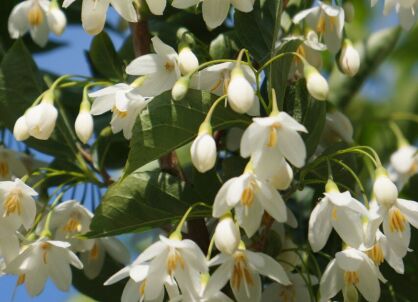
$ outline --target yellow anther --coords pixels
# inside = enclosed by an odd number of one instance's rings
[[[389,211],[389,227],[391,232],[403,232],[405,229],[405,225],[406,221],[405,217],[402,213],[398,208],[392,207]]]
[[[5,161],[0,161],[0,176],[1,178],[5,178],[9,177],[10,170],[9,167],[8,163]]]
[[[21,210],[22,212],[21,206],[22,192],[21,190],[16,188],[11,191],[7,196],[3,204],[4,213],[3,216],[5,217],[10,215],[13,214],[21,215]]]
[[[47,264],[47,256],[48,250],[52,247],[50,246],[52,245],[47,242],[42,242],[40,246],[43,251],[42,257],[44,264]]]
[[[326,24],[325,20],[325,16],[322,12],[319,18],[317,23],[316,30],[319,33],[323,33],[325,32]]]
[[[170,276],[172,276],[178,265],[184,270],[185,266],[185,262],[179,251],[174,248],[171,248],[167,259],[167,271]]]
[[[117,116],[117,117],[121,118],[125,118],[128,114],[128,112],[126,111],[120,111],[115,105],[112,109],[112,112],[116,114]]]
[[[78,215],[71,215],[66,224],[64,225],[63,230],[68,233],[70,233],[81,232],[82,228],[82,226],[79,218]]]
[[[39,25],[43,23],[44,18],[44,14],[39,4],[38,3],[34,3],[29,10],[27,15],[29,24],[33,27],[39,26]]]
[[[382,264],[384,260],[384,256],[383,251],[380,245],[379,244],[375,244],[372,248],[366,252],[370,259],[372,259],[375,264],[378,265]]]
[[[240,287],[242,282],[244,282],[248,285],[253,286],[254,282],[253,278],[248,268],[248,265],[246,257],[244,253],[242,252],[236,252],[234,255],[234,266],[231,278],[231,283],[233,288],[234,287],[237,291]]]
[[[25,281],[25,274],[21,274],[18,276],[17,285],[17,286],[22,285]]]
[[[331,216],[333,220],[337,220],[337,208],[335,207],[332,209]]]
[[[359,277],[357,272],[352,272],[348,271],[344,273],[344,280],[346,284],[351,285],[355,284],[354,285],[359,283]]]
[[[166,61],[164,65],[164,67],[167,72],[171,72],[173,71],[175,66],[174,66],[173,62],[169,61]]]
[[[277,123],[270,126],[269,130],[269,134],[267,143],[267,147],[272,147],[276,146],[277,142],[277,129],[281,128],[279,127],[281,126]]]
[[[98,244],[96,243],[95,243],[89,254],[89,258],[92,260],[96,260],[97,259],[99,255],[99,251],[100,249]]]
[[[244,206],[249,207],[251,206],[254,200],[254,193],[253,189],[249,186],[244,189],[241,198],[241,202]]]

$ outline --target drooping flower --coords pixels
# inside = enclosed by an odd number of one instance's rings
[[[304,76],[306,80],[306,86],[308,91],[310,95],[316,99],[321,101],[325,101],[328,97],[329,91],[329,87],[328,83],[325,78],[321,75],[317,69],[308,63],[306,61],[304,64]]]
[[[352,77],[357,74],[358,71],[360,67],[360,57],[358,52],[353,46],[350,40],[346,39],[345,39],[343,43],[343,46],[339,55],[338,62],[338,66],[343,73],[351,77]]]
[[[17,141],[23,141],[29,138],[30,136],[29,130],[27,125],[26,123],[25,116],[23,115],[17,119],[14,126],[13,133],[14,136]]]
[[[127,66],[126,71],[129,75],[145,76],[144,83],[137,90],[141,95],[150,96],[155,96],[172,89],[174,85],[181,75],[178,60],[178,54],[173,48],[163,42],[157,37],[153,37],[151,40],[155,53],[141,56],[135,59]]]
[[[192,72],[198,68],[199,64],[198,60],[196,56],[189,47],[185,46],[187,47],[182,47],[179,52],[178,63],[179,61],[179,68],[182,74],[186,75]]]
[[[362,243],[364,239],[361,216],[368,216],[367,210],[363,204],[353,198],[349,191],[340,193],[336,185],[332,181],[328,181],[325,195],[315,207],[311,214],[309,222],[309,229],[308,238],[313,251],[319,251],[324,247],[333,228],[334,228],[343,241],[353,247],[359,247]]]
[[[388,168],[389,175],[391,180],[395,182],[399,188],[402,188],[408,181],[411,176],[415,175],[418,171],[418,159],[417,148],[413,146],[409,145],[405,145],[400,147],[397,151],[392,154],[390,158],[390,165]]]
[[[56,122],[58,115],[58,111],[54,106],[52,100],[44,100],[39,104],[28,109],[24,116],[28,131],[30,135],[38,139],[43,140],[48,140],[55,128]]]
[[[335,259],[331,260],[322,276],[320,283],[320,289],[321,301],[327,301],[335,296],[339,291],[343,291],[344,296],[357,295],[357,289],[367,301],[371,302],[378,301],[380,296],[379,273],[377,268],[372,261],[367,255],[360,251],[352,248],[349,248],[340,252],[335,255]]]
[[[246,170],[241,176],[232,178],[223,184],[223,185],[216,195],[213,208],[213,217],[221,217],[231,209],[235,208],[235,216],[239,225],[245,230],[247,236],[251,237],[258,229],[261,223],[262,217],[265,209],[277,222],[285,222],[287,219],[287,210],[281,195],[268,183],[257,176],[248,166]]]
[[[18,152],[4,148],[3,146],[0,146],[0,181],[6,180],[10,180],[14,177],[22,177],[28,173],[28,169],[25,166]]]
[[[216,143],[212,135],[206,130],[201,127],[202,130],[199,130],[199,134],[193,142],[190,152],[193,165],[199,172],[203,173],[208,171],[212,169],[215,165],[217,156],[217,152]]]
[[[265,276],[276,282],[285,285],[290,285],[291,283],[287,275],[282,266],[271,257],[265,254],[246,250],[242,243],[240,247],[233,255],[219,254],[210,260],[209,266],[220,265],[212,275],[206,287],[205,292],[209,294],[216,292],[223,288],[228,281],[237,301],[243,302],[260,301],[262,288],[260,278],[260,274]]]
[[[398,15],[401,26],[406,30],[410,30],[417,20],[418,1],[414,0],[385,0],[384,5],[384,9],[383,13],[386,17],[394,8]],[[371,5],[374,6],[377,2],[377,0],[371,0]]]
[[[91,137],[93,133],[94,123],[93,118],[89,110],[80,110],[75,122],[75,129],[77,136],[80,140],[82,143],[86,144]]]
[[[235,223],[230,213],[228,213],[221,217],[215,229],[214,235],[214,240],[216,248],[220,251],[225,254],[233,254],[238,247],[241,240],[240,231],[238,227]]]
[[[71,265],[79,269],[84,268],[81,262],[77,257],[70,249],[70,244],[66,242],[40,239],[26,247],[7,267],[6,272],[19,276],[18,285],[25,283],[27,290],[31,296],[36,296],[40,294],[43,288],[49,276],[60,290],[68,291],[72,281]]]
[[[177,8],[184,9],[192,6],[196,6],[199,2],[203,2],[202,5],[202,10],[203,18],[207,26],[211,29],[215,28],[219,26],[224,22],[227,17],[231,3],[236,10],[247,13],[253,10],[254,0],[222,0],[218,1],[208,0],[204,1],[198,0],[174,0],[172,5]]]
[[[295,15],[293,19],[293,23],[298,23],[304,19],[306,19],[307,24],[316,31],[319,35],[323,36],[325,43],[330,51],[334,54],[338,52],[341,46],[343,34],[344,22],[344,12],[343,8],[336,5],[329,5],[318,1],[319,5],[302,11]]]
[[[31,228],[35,218],[36,212],[36,205],[33,196],[37,196],[39,194],[19,179],[18,178],[13,181],[4,181],[0,182],[0,220],[7,220],[10,225],[16,230],[23,225],[25,229]]]
[[[100,115],[108,111],[112,111],[111,127],[113,133],[117,133],[123,131],[124,136],[126,139],[130,139],[132,135],[132,130],[137,117],[152,99],[150,98],[146,98],[134,91],[137,86],[136,86],[135,82],[130,85],[122,83],[107,87],[89,94],[89,96],[95,99],[90,112],[93,115]]]
[[[110,3],[122,18],[123,17],[126,21],[131,22],[138,22],[138,17],[135,8],[132,1],[120,0],[102,0],[98,1],[94,0],[82,0],[82,9],[81,14],[82,24],[85,31],[91,35],[95,35],[99,33],[103,30],[105,24],[107,12]],[[63,3],[63,7],[66,8],[77,0],[65,0]]]

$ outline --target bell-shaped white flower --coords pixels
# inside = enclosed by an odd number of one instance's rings
[[[63,33],[65,29],[67,24],[67,20],[65,15],[63,11],[60,8],[56,0],[52,0],[50,4],[49,9],[47,13],[47,20],[50,30],[55,34],[59,36]]]
[[[78,239],[73,236],[86,233],[90,230],[90,225],[93,214],[85,207],[75,200],[68,200],[58,205],[52,210],[49,228],[55,240],[66,241],[71,244],[71,251],[79,252],[93,249],[94,240],[90,239]],[[42,222],[39,229],[41,230]]]
[[[217,152],[216,143],[211,133],[211,127],[204,122],[200,128],[198,136],[196,138],[193,142],[190,151],[192,162],[194,166],[199,172],[203,173],[208,171],[212,169],[215,165],[217,156]]]
[[[136,92],[135,82],[130,85],[121,83],[111,86],[105,88],[89,94],[89,96],[95,99],[90,112],[93,115],[100,115],[108,111],[112,111],[113,113],[111,123],[112,132],[117,133],[123,130],[124,137],[129,140],[132,135],[132,130],[137,117],[152,99],[150,98],[145,98]]]
[[[366,300],[370,302],[378,301],[380,296],[379,273],[377,268],[369,257],[362,252],[353,248],[349,248],[337,253],[335,257],[328,265],[320,281],[320,289],[321,301],[328,301],[336,295],[341,289],[345,295],[346,294],[358,290],[364,298]]]
[[[99,1],[93,0],[82,0],[82,9],[81,14],[82,24],[85,31],[91,35],[95,35],[99,33],[103,30],[105,24],[107,12],[110,3],[118,13],[124,19],[129,22],[138,22],[138,17],[135,8],[132,1],[120,0],[103,0]],[[76,1],[74,0],[64,0],[63,7],[66,8]]]
[[[252,123],[245,131],[242,137],[240,151],[243,158],[251,156],[256,173],[263,178],[273,177],[277,174],[286,174],[288,168],[284,158],[286,158],[290,163],[299,168],[305,164],[306,154],[306,148],[303,140],[298,132],[307,132],[306,128],[285,112],[280,112],[264,118],[254,118]]]
[[[18,284],[25,283],[27,290],[31,296],[38,296],[42,291],[49,276],[60,290],[68,291],[72,281],[71,265],[79,269],[84,268],[81,262],[77,257],[69,248],[70,244],[66,242],[40,239],[26,247],[7,267],[7,272],[18,275],[19,277]]]
[[[93,279],[97,277],[100,273],[103,267],[104,262],[106,255],[111,257],[118,262],[122,264],[127,264],[130,259],[130,255],[128,250],[122,242],[115,238],[109,237],[105,237],[103,238],[95,239],[92,247],[90,250],[80,253],[80,259],[82,262],[84,267],[83,268],[85,274],[89,279]]]
[[[15,179],[14,181],[4,181],[0,182],[0,219],[8,220],[6,221],[17,230],[19,227],[23,225],[25,229],[31,228],[35,218],[36,212],[36,205],[33,196],[37,196],[39,194],[19,179]]]
[[[14,126],[13,133],[14,136],[17,141],[23,141],[29,138],[30,136],[29,130],[27,125],[26,122],[25,116],[20,116],[16,121]]]
[[[264,210],[278,222],[285,222],[287,219],[287,212],[285,204],[280,194],[267,182],[259,178],[251,169],[247,167],[245,172],[241,176],[232,178],[223,184],[223,185],[216,195],[213,207],[213,217],[221,217],[231,209],[235,208],[235,216],[239,225],[244,229],[248,237],[253,236],[260,226]]]
[[[314,286],[318,284],[318,280],[315,276],[304,274],[294,273],[289,275],[290,285],[284,285],[277,283],[272,283],[266,287],[262,295],[262,302],[280,301],[283,302],[305,302],[311,300],[309,289],[309,285],[310,286]],[[310,285],[308,284],[307,280],[310,280]]]
[[[402,188],[408,181],[411,176],[415,175],[418,171],[418,156],[417,152],[418,150],[416,147],[409,145],[403,145],[396,151],[391,155],[390,160],[390,165],[388,169],[390,179],[396,183],[399,188]]]
[[[408,251],[411,236],[410,223],[416,228],[418,228],[418,203],[414,201],[402,199],[398,198],[398,193],[395,185],[391,182],[387,176],[381,174],[377,178],[374,184],[373,190],[377,201],[377,206],[370,209],[369,220],[372,229],[371,233],[377,230],[381,223],[383,223],[383,231],[392,250],[396,252],[400,257],[404,257]]]
[[[311,96],[318,100],[323,101],[328,98],[329,90],[329,86],[327,80],[320,74],[316,68],[309,64],[310,63],[304,62],[304,75],[306,79],[306,86],[308,91]]]
[[[180,70],[183,75],[187,75],[195,70],[199,67],[199,63],[197,58],[196,56],[189,47],[184,47],[180,50],[178,59],[179,67]]]
[[[308,238],[313,251],[317,252],[324,247],[333,228],[334,228],[343,241],[353,247],[359,247],[364,239],[361,216],[367,216],[368,212],[364,205],[352,197],[349,191],[340,193],[336,185],[332,181],[328,181],[325,195],[318,203],[315,207],[310,216]]]
[[[316,31],[319,35],[323,35],[325,43],[330,51],[334,54],[338,52],[341,46],[342,41],[345,15],[343,8],[335,5],[329,5],[318,1],[319,5],[309,9],[304,10],[295,15],[293,19],[293,23],[298,23],[304,19],[306,19],[307,24]]]
[[[80,140],[82,143],[86,144],[93,134],[94,124],[93,118],[88,108],[84,109],[82,107],[76,119],[75,124],[75,129],[77,136]]]
[[[383,13],[386,17],[394,8],[396,10],[401,26],[406,30],[411,29],[417,20],[418,1],[413,0],[385,0],[384,5],[384,9]],[[377,2],[377,0],[372,0],[371,3],[373,7]]]
[[[345,39],[340,53],[338,59],[338,66],[343,73],[351,77],[352,77],[357,74],[358,71],[360,67],[360,57],[358,52],[353,46],[350,40],[346,39]]]
[[[237,301],[243,302],[260,301],[261,297],[262,287],[260,278],[260,274],[265,276],[276,282],[286,286],[291,284],[291,283],[283,267],[271,257],[265,254],[253,252],[248,250],[241,244],[240,248],[231,255],[221,254],[217,255],[209,261],[209,266],[220,265],[212,275],[204,291],[208,294],[218,291],[223,288],[228,281]]]
[[[235,223],[230,213],[228,213],[221,217],[215,229],[214,235],[214,240],[216,248],[220,251],[225,254],[233,254],[238,247],[241,240],[240,231],[238,227]]]
[[[48,40],[49,30],[47,15],[50,2],[47,0],[27,0],[22,2],[21,2],[14,7],[8,19],[8,30],[12,39],[17,39],[29,31],[31,36],[35,43],[42,47],[45,46]]]
[[[156,299],[162,296],[164,291],[164,284],[168,278],[175,279],[182,290],[188,291],[193,290],[192,282],[193,282],[192,276],[194,272],[203,273],[208,273],[205,257],[196,243],[188,239],[182,240],[175,233],[169,238],[160,235],[160,240],[148,247],[135,261],[135,265],[139,265],[149,263],[149,272],[147,276],[143,291],[145,301]]]
[[[202,5],[202,10],[203,18],[207,26],[211,29],[215,28],[219,26],[224,22],[227,17],[231,3],[235,9],[242,12],[249,12],[253,10],[254,0],[232,0],[212,1],[190,0],[174,0],[171,5],[177,8],[184,9],[192,6],[196,6],[199,2],[203,2]]]
[[[231,80],[228,86],[227,90],[228,102],[233,110],[239,113],[245,113],[249,111],[254,105],[253,104],[255,100],[255,92],[250,82],[246,79],[244,74],[240,67],[235,67],[231,73]]]
[[[152,37],[152,42],[155,53],[141,56],[132,61],[126,68],[126,73],[133,75],[145,75],[145,82],[138,88],[138,93],[147,96],[155,96],[172,89],[174,85],[181,75],[178,60],[178,55],[174,49],[161,41],[158,37]]]
[[[44,100],[39,104],[28,109],[25,114],[25,120],[28,130],[29,134],[34,137],[41,140],[48,140],[55,128],[56,122],[58,115],[58,111],[54,106],[51,100]]]
[[[21,156],[18,152],[4,148],[3,146],[0,146],[0,181],[6,180],[10,180],[15,177],[22,177],[27,174],[28,174],[28,170],[24,164],[22,160]]]

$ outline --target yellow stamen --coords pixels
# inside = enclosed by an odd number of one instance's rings
[[[119,118],[125,118],[128,114],[128,112],[126,111],[120,111],[115,105],[112,109],[112,112],[116,114]]]
[[[325,20],[325,16],[322,12],[319,18],[317,23],[316,30],[319,33],[323,33],[325,32],[326,24]]]
[[[270,126],[269,130],[269,134],[267,143],[267,147],[272,147],[276,146],[277,142],[277,129],[281,128],[280,127],[280,124],[277,123]]]
[[[174,66],[173,62],[169,61],[166,61],[165,65],[164,63],[164,68],[165,68],[167,72],[172,72],[174,70]]]
[[[29,10],[27,15],[28,21],[31,27],[35,27],[38,26],[43,23],[44,19],[44,15],[42,10],[39,4],[38,3],[34,3]]]
[[[82,227],[79,216],[78,214],[74,214],[70,216],[70,218],[66,221],[68,222],[64,225],[63,229],[65,232],[70,233],[81,232],[82,228]]]
[[[183,270],[184,270],[185,266],[185,262],[179,251],[174,248],[171,248],[167,259],[167,271],[170,276],[172,276],[177,267],[178,263]]]
[[[244,206],[249,207],[251,206],[254,200],[254,192],[250,185],[249,187],[244,188],[241,198],[241,202]]]
[[[347,271],[344,274],[344,279],[345,283],[349,285],[358,284],[359,282],[359,277],[357,272],[353,272]]]
[[[375,244],[372,248],[366,252],[370,259],[372,259],[374,263],[378,266],[383,263],[384,259],[384,256],[383,251],[380,245],[379,244]]]
[[[47,264],[47,255],[48,251],[51,247],[52,246],[48,243],[46,242],[42,242],[40,246],[43,251],[44,249],[42,256],[42,257],[44,264]]]
[[[332,210],[331,216],[333,220],[337,220],[337,209],[335,206]]]
[[[16,189],[11,190],[9,194],[7,196],[3,204],[4,213],[3,216],[4,217],[14,214],[21,215],[22,208],[21,210],[22,191],[20,189],[14,188]]]
[[[17,281],[17,286],[22,285],[25,281],[25,274],[20,274]]]
[[[280,291],[279,294],[280,300],[284,302],[295,302],[296,295],[295,291],[295,287],[292,285],[288,285],[290,286],[283,286]]]
[[[245,254],[239,251],[234,254],[234,266],[231,278],[231,282],[232,286],[233,287],[237,290],[239,289],[242,282],[244,282],[248,285],[253,286],[254,282],[253,278],[248,268],[248,265],[247,260]]]
[[[406,220],[404,214],[403,216],[402,212],[397,208],[394,207],[389,210],[389,227],[391,232],[403,232],[405,229],[405,224]]]
[[[99,245],[96,243],[95,243],[89,254],[89,258],[92,260],[96,260],[98,258],[99,254]]]
[[[146,284],[146,280],[144,280],[144,281],[140,283],[139,288],[139,292],[141,297],[144,297],[145,288]]]
[[[10,171],[8,163],[5,161],[0,161],[0,177],[3,178],[7,178],[9,175]]]

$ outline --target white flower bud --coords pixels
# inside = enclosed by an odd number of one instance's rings
[[[189,77],[183,76],[185,77],[180,77],[175,83],[172,89],[172,96],[173,100],[178,101],[184,98],[188,91],[189,87],[189,81],[190,81]]]
[[[50,101],[42,101],[39,105],[29,108],[25,114],[25,118],[26,124],[28,128],[29,134],[34,137],[41,140],[47,140],[51,135],[55,127],[56,121],[58,116],[58,112],[57,110]]]
[[[313,97],[318,100],[325,100],[328,98],[329,88],[328,83],[324,77],[319,73],[317,69],[305,62],[304,71],[304,75],[306,79],[307,84],[307,88],[312,97]]]
[[[203,173],[208,171],[213,168],[216,162],[217,154],[216,143],[212,136],[207,132],[201,132],[194,141],[191,147],[191,158],[193,164],[199,172]]]
[[[65,29],[67,24],[67,20],[65,15],[64,13],[55,2],[51,2],[50,8],[47,14],[47,22],[50,29],[53,33],[59,36],[63,33]]]
[[[81,142],[82,142],[86,144],[92,135],[93,133],[94,123],[93,118],[89,111],[90,110],[80,110],[75,122],[75,130],[77,135]]]
[[[239,113],[245,113],[250,110],[254,103],[255,98],[255,94],[254,89],[249,82],[245,77],[240,67],[235,67],[232,71],[231,76],[231,80],[228,86],[227,91],[228,101],[230,105],[233,110]]]
[[[13,131],[14,136],[17,141],[23,141],[29,138],[30,136],[27,124],[26,123],[25,116],[22,116],[18,118],[18,119],[15,123]]]
[[[344,42],[344,43],[338,58],[338,66],[341,71],[345,74],[351,77],[355,75],[358,71],[360,66],[360,57],[358,51],[353,47],[351,42],[347,39]]]
[[[393,205],[396,201],[398,197],[398,191],[396,186],[386,175],[380,174],[379,176],[378,174],[376,181],[374,182],[373,189],[374,194],[377,201],[382,205],[388,206],[389,207]]]
[[[351,23],[354,19],[355,13],[355,9],[353,4],[351,3],[353,2],[345,2],[343,5],[345,20],[347,23]]]
[[[219,221],[216,227],[214,234],[214,242],[217,249],[223,253],[230,255],[234,253],[238,246],[241,240],[239,228],[237,226],[234,222],[230,214],[227,214]]]
[[[184,47],[180,50],[178,59],[179,65],[180,70],[183,75],[186,75],[195,70],[198,68],[199,64],[198,60],[196,56],[189,47]]]

